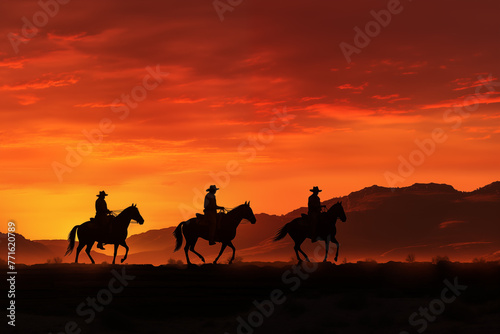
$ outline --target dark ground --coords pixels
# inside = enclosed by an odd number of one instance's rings
[[[72,321],[76,322],[76,329],[68,328],[70,333],[113,333],[354,333],[418,333],[427,322],[425,333],[500,333],[500,264],[465,264],[442,262],[436,265],[423,263],[406,264],[402,263],[375,264],[367,263],[335,265],[329,263],[302,267],[300,273],[293,273],[291,264],[269,263],[206,266],[191,268],[172,266],[128,265],[124,266],[51,264],[27,266],[18,266],[16,303],[17,307],[16,327],[17,333],[65,333],[65,325]],[[135,276],[121,292],[112,295],[112,300],[87,324],[89,314],[79,315],[76,310],[80,303],[85,303],[87,298],[106,297],[109,282],[114,277],[112,269]],[[440,303],[432,300],[441,299],[445,279],[453,283],[456,276],[459,285],[468,286],[456,300],[445,305],[444,313],[439,312],[432,321],[424,321],[420,315],[414,320],[418,322],[415,326],[409,324],[409,315],[432,304],[438,312]],[[263,316],[253,302],[267,300],[276,288],[285,294],[279,298],[281,305],[266,303],[269,317]],[[254,325],[239,328],[238,316]],[[113,282],[117,290],[121,283]],[[454,295],[448,291],[446,297],[450,298]]]

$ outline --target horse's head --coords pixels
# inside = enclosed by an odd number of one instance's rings
[[[239,206],[238,208],[241,210],[242,218],[247,220],[250,221],[251,224],[255,224],[256,223],[256,219],[254,214],[253,211],[250,206],[250,202],[245,202],[245,204]]]
[[[129,214],[130,219],[132,219],[136,221],[141,225],[144,223],[144,220],[139,211],[136,204],[132,204],[131,206],[124,210],[124,212],[127,211],[128,216]]]
[[[340,218],[342,222],[345,222],[346,220],[346,215],[342,205],[342,204],[341,200],[333,205],[332,206],[328,211],[328,214],[333,215],[336,217]]]

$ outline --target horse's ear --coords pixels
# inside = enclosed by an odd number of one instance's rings
[[[248,206],[250,206],[250,201],[248,201]]]
[[[245,201],[244,205],[248,205],[247,201]]]

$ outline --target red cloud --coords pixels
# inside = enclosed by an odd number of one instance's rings
[[[358,86],[354,86],[350,84],[343,84],[337,87],[340,89],[345,90],[363,91],[368,85],[368,82],[366,82]]]
[[[455,220],[449,220],[451,221],[446,221],[441,223],[439,226],[442,229],[446,228],[452,225],[465,223],[465,221]]]
[[[460,249],[460,248],[469,246],[478,245],[490,244],[493,242],[487,242],[480,241],[476,242],[466,242],[454,243],[442,246],[440,247],[452,247],[456,249]]]
[[[65,86],[72,85],[78,82],[79,80],[73,76],[69,76],[60,79],[36,80],[32,81],[21,84],[9,85],[4,85],[0,87],[0,90],[9,91],[13,91],[34,89],[36,90],[40,89],[44,89],[54,87],[60,87]]]

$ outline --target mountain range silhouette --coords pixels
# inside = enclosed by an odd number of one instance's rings
[[[500,194],[500,182],[497,181],[470,192],[461,192],[446,184],[426,183],[417,183],[409,187],[389,188],[374,185],[341,197],[334,198],[321,202],[329,207],[337,201],[342,201],[348,220],[344,223],[337,221],[337,236],[341,246],[339,261],[355,262],[360,260],[373,259],[379,262],[404,261],[408,254],[414,253],[417,261],[430,261],[435,255],[447,256],[453,261],[471,261],[476,258],[491,261],[500,260],[500,225],[499,220]],[[286,223],[306,212],[308,208],[302,207],[283,215],[256,214],[257,225],[241,224],[234,242],[238,250],[236,256],[246,262],[255,261],[291,261],[294,256],[291,238],[276,242],[271,241],[276,231]],[[173,260],[185,261],[183,252],[173,253],[175,241],[172,235],[175,226],[134,234],[127,239],[130,251],[127,263],[161,265]],[[59,256],[65,262],[73,262],[73,257],[63,257],[67,244],[67,240],[29,240],[19,234],[16,241],[17,263],[27,264],[42,263]],[[215,257],[220,247],[209,247],[207,242],[200,242],[196,248],[211,262]],[[111,261],[111,251],[105,254],[93,251],[92,255],[98,263]],[[0,232],[0,248],[6,248],[6,235]],[[304,250],[309,253],[314,246],[308,240],[304,244]],[[223,255],[222,262],[229,256],[229,252]],[[171,225],[180,223],[172,220]],[[88,259],[81,258],[87,264]]]

